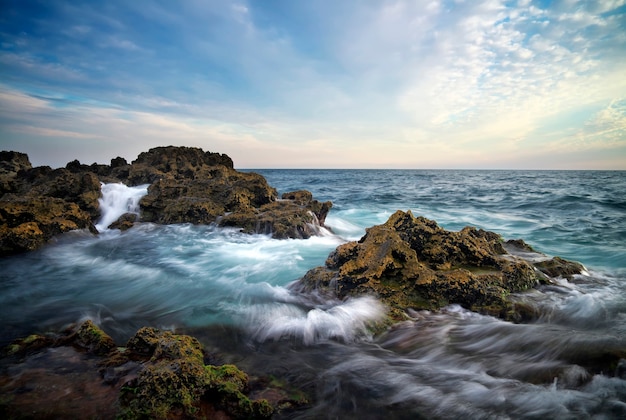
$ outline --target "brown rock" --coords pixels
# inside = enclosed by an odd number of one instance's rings
[[[236,226],[249,233],[270,233],[277,238],[307,238],[318,233],[331,206],[330,202],[323,203],[316,201],[308,191],[289,192],[286,201],[277,201],[277,193],[260,174],[237,172],[230,157],[217,153],[206,152],[198,148],[168,146],[154,148],[141,154],[130,165],[121,157],[113,158],[110,165],[95,164],[85,165],[76,160],[69,162],[66,167],[54,170],[46,166],[32,168],[27,155],[16,152],[0,152],[0,256],[39,248],[55,235],[75,229],[88,228],[96,234],[92,221],[99,219],[99,199],[101,195],[101,182],[122,182],[132,185],[151,183],[147,195],[140,202],[142,221],[166,224],[175,223],[209,224],[217,222],[224,226]],[[130,228],[135,220],[126,214],[112,226],[124,230]]]
[[[108,226],[108,229],[118,229],[122,231],[125,231],[133,227],[135,222],[137,221],[137,215],[133,213],[125,213],[114,222]]]
[[[581,274],[584,269],[583,265],[579,263],[565,260],[557,256],[549,260],[539,262],[534,264],[537,268],[547,275],[553,278],[560,277],[571,279],[574,274]]]
[[[6,193],[12,193],[17,191],[18,187],[16,180],[17,174],[21,171],[27,170],[32,168],[31,164],[27,155],[26,154],[12,151],[0,151],[0,196]]]
[[[296,285],[295,289],[309,291],[320,288],[341,298],[358,294],[373,294],[379,296],[391,309],[392,316],[401,319],[406,309],[435,309],[450,304],[456,303],[468,309],[503,317],[512,317],[512,303],[507,299],[510,293],[523,291],[534,287],[542,277],[529,262],[508,254],[504,249],[500,237],[495,233],[468,227],[458,232],[452,232],[442,229],[433,221],[420,217],[415,217],[409,212],[397,211],[386,223],[367,229],[366,235],[358,241],[341,245],[327,258],[326,265],[309,271]]]
[[[54,236],[63,233],[78,229],[88,229],[93,232],[97,232],[88,213],[80,209],[77,204],[68,202],[59,198],[47,197],[17,197],[5,194],[0,200],[0,255],[5,255],[37,249]]]
[[[330,201],[322,203],[312,198],[312,194],[308,191],[299,191],[294,193],[285,193],[280,200],[263,205],[257,209],[253,208],[247,211],[228,214],[219,220],[219,226],[234,226],[241,227],[243,232],[252,233],[269,234],[278,239],[292,238],[305,239],[318,234],[332,205]]]

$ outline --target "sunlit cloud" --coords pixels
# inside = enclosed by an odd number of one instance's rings
[[[596,167],[626,168],[626,154],[623,100],[626,96],[626,38],[624,1],[509,1],[489,0],[472,2],[399,0],[378,2],[252,2],[190,1],[179,4],[158,2],[42,5],[37,20],[16,4],[6,11],[0,36],[0,63],[6,76],[0,94],[0,148],[27,150],[38,162],[55,157],[41,148],[42,143],[67,151],[69,160],[78,139],[90,139],[82,153],[90,160],[106,161],[119,154],[131,159],[146,148],[167,144],[195,146],[231,155],[238,167],[550,167],[554,161],[541,158],[541,153],[564,156],[558,167],[586,167],[584,156]],[[603,161],[607,149],[624,158]]]

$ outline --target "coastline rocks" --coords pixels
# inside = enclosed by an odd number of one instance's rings
[[[1,187],[0,206],[0,255],[7,255],[37,249],[53,237],[59,234],[78,229],[87,229],[94,233],[98,233],[92,221],[98,214],[100,191],[100,182],[92,172],[73,173],[66,169],[53,170],[47,166],[32,168],[26,154],[14,152],[0,152],[0,183]]]
[[[252,233],[269,234],[278,239],[294,238],[305,239],[320,233],[320,227],[324,226],[325,219],[333,203],[329,201],[323,203],[313,199],[311,193],[306,190],[282,194],[282,200],[266,204],[257,209],[236,213],[228,214],[219,220],[219,226],[234,226],[241,227],[243,232]]]
[[[93,233],[97,233],[88,212],[81,209],[77,204],[58,198],[42,196],[37,197],[33,196],[20,197],[12,194],[5,194],[0,200],[0,255],[9,255],[15,253],[34,250],[42,246],[55,235],[78,229],[88,229]]]
[[[205,224],[216,223],[221,226],[239,227],[242,232],[268,234],[276,238],[306,238],[320,233],[320,229],[332,204],[317,202],[309,191],[297,191],[280,201],[276,190],[259,174],[235,171],[231,158],[224,154],[205,152],[201,148],[168,146],[154,148],[142,153],[130,164],[121,157],[113,158],[110,165],[97,164],[85,165],[76,160],[69,162],[65,167],[54,170],[47,166],[33,168],[26,153],[0,151],[0,256],[33,250],[42,246],[54,236],[75,229],[87,229],[97,235],[94,224],[100,216],[101,182],[121,182],[132,186],[150,183],[148,193],[140,202],[140,220],[125,215],[109,227],[126,231],[137,221],[165,224],[182,223]]]
[[[313,268],[293,286],[296,290],[308,292],[322,290],[342,298],[353,295],[370,294],[377,295],[389,306],[391,317],[397,320],[404,318],[406,309],[437,309],[450,304],[458,304],[470,310],[514,320],[519,317],[512,302],[508,298],[509,294],[527,290],[549,279],[526,261],[507,253],[499,236],[495,233],[468,227],[458,232],[450,232],[439,227],[434,221],[421,217],[415,217],[409,212],[397,211],[386,223],[369,228],[359,241],[343,244],[330,254],[324,267]],[[561,273],[558,269],[550,274]],[[575,270],[565,272],[573,274]]]
[[[205,152],[201,148],[169,146],[153,148],[146,152],[140,153],[129,169],[128,182],[132,185],[149,184],[167,175],[177,179],[192,179],[197,177],[199,171],[204,168],[209,167],[222,166],[229,169],[234,169],[233,162],[231,158],[224,154]],[[114,162],[112,161],[111,166],[122,167],[124,163],[118,159]]]
[[[130,359],[142,361],[142,367],[136,378],[124,384],[120,395],[121,411],[119,418],[125,419],[144,418],[210,418],[218,416],[222,418],[258,419],[271,417],[274,408],[265,400],[251,400],[244,394],[248,389],[248,376],[233,365],[205,365],[202,345],[195,338],[184,335],[177,335],[170,332],[144,327],[139,330],[128,342],[126,351]]]
[[[249,376],[234,365],[206,365],[203,347],[196,338],[148,327],[140,328],[128,342],[126,348],[118,348],[110,337],[90,320],[69,328],[59,335],[33,335],[15,341],[2,350],[2,372],[0,376],[0,391],[5,396],[0,404],[0,410],[11,418],[21,418],[28,413],[34,413],[31,401],[36,400],[38,407],[52,418],[79,418],[87,407],[93,412],[93,404],[97,404],[103,418],[137,419],[142,418],[182,418],[259,419],[270,418],[275,410],[266,399],[249,399]],[[42,383],[52,387],[60,383],[63,387],[63,395],[40,393]],[[71,404],[59,404],[58,397],[74,402]],[[10,385],[15,381],[24,385],[17,390]],[[80,383],[72,382],[80,376]],[[45,361],[52,364],[46,368]]]
[[[277,194],[275,189],[269,186],[264,178],[260,175],[252,173],[241,173],[223,166],[201,167],[189,177],[175,174],[169,174],[153,182],[148,189],[148,194],[140,200],[141,214],[141,220],[164,224],[177,223],[186,223],[203,224],[212,223],[220,216],[230,212],[245,212],[274,201]]]

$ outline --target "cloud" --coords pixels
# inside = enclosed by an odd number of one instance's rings
[[[147,146],[171,143],[193,145],[231,154],[240,166],[380,166],[429,167],[522,165],[539,150],[555,153],[572,148],[569,141],[588,151],[620,147],[625,132],[618,113],[626,91],[626,32],[624,28],[624,1],[536,1],[402,1],[231,2],[194,0],[180,3],[111,1],[104,3],[42,4],[37,12],[27,13],[14,4],[0,20],[0,62],[6,74],[0,105],[1,132],[13,134],[3,140],[8,148],[12,138],[39,144],[38,135],[62,143],[64,138],[89,139],[95,156],[133,144],[131,154]]]

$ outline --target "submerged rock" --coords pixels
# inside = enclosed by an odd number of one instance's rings
[[[469,227],[457,232],[446,231],[431,220],[421,217],[414,217],[411,212],[396,211],[386,223],[369,228],[359,241],[343,244],[330,254],[324,266],[310,270],[293,288],[304,291],[322,290],[342,298],[353,295],[372,294],[380,297],[389,307],[393,319],[403,319],[406,309],[436,309],[451,304],[458,304],[468,309],[509,319],[517,318],[513,303],[508,298],[509,294],[526,290],[549,280],[530,263],[507,253],[502,244],[501,238],[495,233]]]

